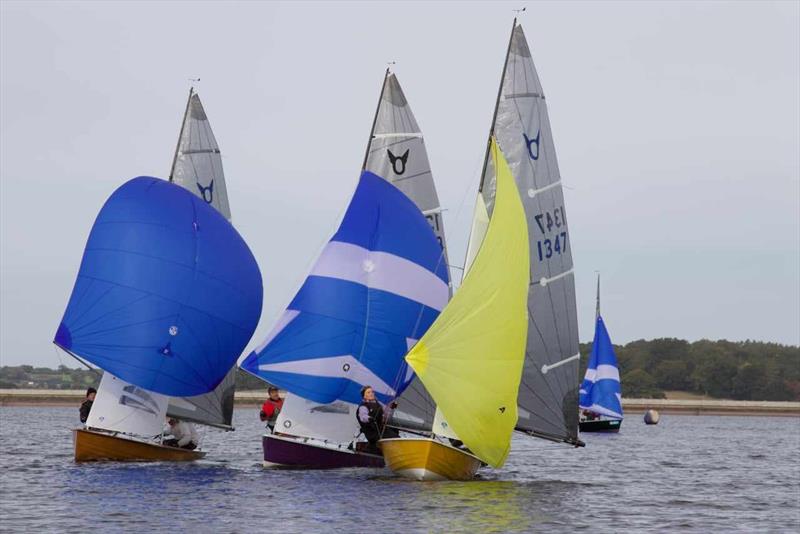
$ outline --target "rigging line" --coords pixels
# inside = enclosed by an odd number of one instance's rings
[[[388,78],[390,71],[390,67],[387,66],[378,100],[372,126],[370,130],[368,141],[362,166],[362,171],[366,169],[367,163],[369,157],[370,149],[373,140],[373,136],[381,105]]]

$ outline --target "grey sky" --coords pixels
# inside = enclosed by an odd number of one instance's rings
[[[56,3],[3,1],[0,5],[0,269],[0,358],[3,364],[58,365],[51,341],[69,297],[91,223],[109,193],[137,174],[167,177],[188,92],[187,77],[202,77],[199,91],[222,151],[234,223],[250,245],[260,263],[265,285],[264,313],[251,347],[261,340],[294,293],[349,200],[356,183],[386,61],[396,60],[395,70],[424,133],[445,216],[452,262],[463,262],[470,215],[513,14],[519,2],[319,3]],[[603,273],[603,313],[615,343],[657,337],[751,339],[800,344],[800,2],[529,3],[522,20],[546,94],[565,190],[576,271],[581,341],[592,339],[595,269]]]

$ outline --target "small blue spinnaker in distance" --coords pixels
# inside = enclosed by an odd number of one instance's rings
[[[584,379],[580,387],[580,408],[586,410],[613,418],[623,419],[623,412],[621,402],[621,389],[620,378],[616,355],[607,330],[598,309],[595,332],[591,353]]]
[[[415,376],[403,359],[409,348],[425,333],[449,300],[448,272],[441,247],[429,223],[414,203],[391,183],[365,170],[339,229],[326,246],[300,289],[263,344],[247,357],[241,366],[245,370],[292,393],[315,402],[326,403],[341,400],[356,404],[360,402],[360,387],[371,385],[377,396],[384,402],[399,395]]]
[[[263,291],[260,271],[250,249],[232,225],[214,208],[187,190],[163,180],[150,177],[138,177],[127,182],[114,192],[100,211],[89,236],[75,286],[54,341],[67,351],[94,364],[125,381],[148,390],[172,396],[198,395],[213,390],[236,361],[253,334],[260,317]]]

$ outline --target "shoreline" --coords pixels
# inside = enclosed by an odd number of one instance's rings
[[[771,416],[800,417],[800,402],[754,401],[742,401],[717,399],[711,400],[661,399],[633,399],[623,398],[623,410],[629,414],[642,414],[649,409],[654,409],[663,414],[702,415]],[[9,389],[0,389],[0,407],[42,407],[79,406],[84,397],[84,391],[80,390]],[[235,395],[235,407],[259,407],[267,395],[265,391],[258,390],[254,391],[238,391]]]

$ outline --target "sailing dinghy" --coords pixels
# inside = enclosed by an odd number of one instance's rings
[[[522,27],[514,19],[493,116],[466,262],[468,266],[480,251],[486,229],[493,217],[501,181],[497,166],[503,159],[507,162],[522,201],[529,243],[530,284],[527,289],[527,328],[522,375],[518,390],[516,431],[526,435],[575,446],[585,445],[578,437],[578,374],[579,352],[573,264],[562,187],[543,90]],[[413,478],[424,477],[462,478],[463,468],[431,470],[423,451],[411,455],[411,462],[396,463],[397,470]],[[448,436],[454,425],[440,403],[433,429],[435,435],[458,439],[469,445],[458,432]],[[389,465],[406,455],[406,444],[384,440],[383,451]],[[490,157],[494,138],[503,158]],[[439,450],[449,445],[441,442],[427,447]]]
[[[382,403],[395,399],[413,380],[413,373],[403,361],[404,354],[424,333],[447,302],[450,294],[440,207],[430,169],[423,137],[395,74],[386,70],[362,169],[361,179],[339,230],[326,247],[303,286],[262,345],[242,363],[241,368],[288,391],[274,432],[263,435],[264,465],[311,468],[384,467],[382,455],[367,452],[356,417],[362,385],[371,385]]]
[[[183,189],[153,178],[136,178],[118,190],[105,205],[90,236],[76,285],[55,342],[76,358],[93,362],[105,370],[85,429],[74,430],[75,460],[192,460],[204,456],[204,452],[166,447],[151,440],[162,434],[165,416],[230,429],[233,401],[233,364],[252,334],[260,314],[262,290],[260,272],[248,248],[226,219],[230,217],[218,149],[198,96],[191,90],[169,181],[181,183]],[[152,343],[161,338],[159,328],[166,329],[170,340],[153,348]],[[163,362],[180,359],[183,363],[168,370]],[[195,381],[191,388],[179,387],[188,377]],[[161,353],[158,359],[148,358],[148,348]],[[216,186],[217,197],[202,193]],[[162,321],[174,323],[164,328]]]
[[[510,171],[493,139],[490,152],[498,175],[494,210],[487,223],[479,225],[478,249],[466,267],[465,277],[459,290],[422,339],[411,349],[406,359],[434,400],[449,429],[448,437],[457,438],[467,449],[458,448],[434,436],[430,437],[384,439],[379,442],[389,468],[401,475],[420,480],[467,480],[472,478],[482,463],[501,468],[509,452],[512,434],[517,423],[517,396],[523,368],[527,330],[527,295],[529,283],[529,260],[527,227],[524,211]],[[475,214],[476,219],[485,221],[485,207],[479,194]]]
[[[614,349],[600,312],[600,280],[598,274],[597,287],[596,314],[595,331],[591,353],[583,381],[580,387],[580,397],[579,401],[581,412],[579,425],[581,432],[616,432],[620,430],[623,417],[623,412],[621,402],[621,386],[619,370]]]

